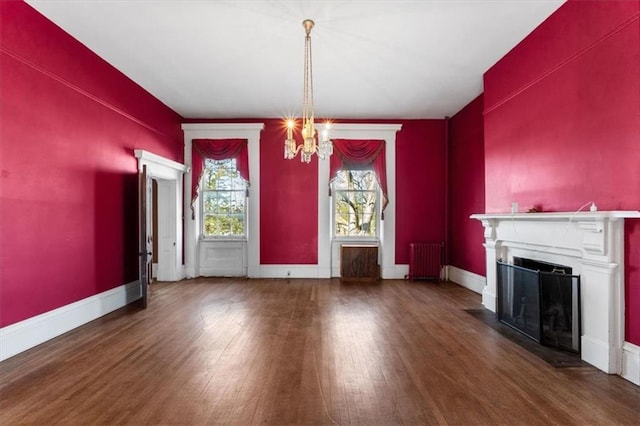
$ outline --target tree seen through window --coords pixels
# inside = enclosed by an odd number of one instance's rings
[[[202,203],[203,235],[207,237],[232,237],[236,238],[246,236],[246,183],[237,171],[235,159],[216,160],[206,159],[202,185]]]
[[[378,185],[376,174],[370,170],[340,170],[333,183],[334,191],[334,213],[335,237],[370,237],[374,239],[377,235]]]

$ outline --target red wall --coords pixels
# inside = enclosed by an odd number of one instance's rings
[[[308,226],[318,223],[317,187],[318,159],[314,155],[311,164],[304,164],[297,158],[289,161],[283,159],[283,142],[287,133],[282,120],[258,120],[265,123],[265,129],[261,135],[261,264],[317,264],[317,226]],[[445,217],[445,201],[444,120],[414,120],[366,121],[358,120],[359,123],[402,123],[402,128],[396,135],[396,263],[405,264],[409,262],[408,249],[409,243],[415,241],[444,241]],[[332,120],[336,122],[355,122],[352,120]]]
[[[260,143],[261,199],[260,256],[260,264],[317,264],[318,254],[317,248],[318,222],[318,159],[314,155],[310,164],[302,163],[299,156],[292,160],[284,160],[283,155],[283,143],[286,137],[286,128],[281,119],[259,120],[265,123],[265,128],[261,134]],[[298,132],[294,135],[297,140],[301,140],[298,127]]]
[[[508,212],[512,201],[518,202],[522,211],[536,205],[544,211],[574,211],[587,202],[594,201],[600,210],[636,210],[640,208],[640,79],[640,1],[569,1],[485,74],[485,136],[486,212]],[[626,234],[627,259],[626,264],[626,340],[640,344],[640,236],[638,223],[628,223]]]
[[[133,154],[133,149],[143,149],[182,162],[182,135],[179,116],[50,22],[23,2],[0,2],[0,58],[2,65],[0,80],[1,197],[0,262],[0,326],[5,326],[121,285],[137,279],[137,164]]]
[[[484,276],[486,275],[485,251],[483,246],[484,240],[484,231],[480,222],[469,218],[472,213],[485,213],[485,192],[483,95],[480,95],[449,120],[448,172],[449,214],[448,230],[449,234],[449,265]]]
[[[418,241],[431,242],[445,242],[446,194],[446,168],[445,153],[446,149],[445,132],[445,120],[401,120],[402,128],[397,134],[396,143],[396,264],[409,264],[409,243]]]

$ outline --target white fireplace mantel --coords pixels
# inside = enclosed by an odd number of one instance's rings
[[[515,256],[570,266],[574,275],[580,275],[581,289],[581,313],[582,317],[581,358],[607,373],[620,374],[622,366],[622,348],[624,340],[624,218],[640,218],[640,211],[598,211],[593,212],[579,212],[475,214],[470,218],[480,220],[484,227],[487,273],[486,285],[482,294],[483,306],[492,311],[496,311],[497,284],[496,261],[512,263]]]

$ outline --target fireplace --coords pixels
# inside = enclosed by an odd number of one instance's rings
[[[478,214],[470,217],[481,221],[484,227],[486,262],[486,284],[482,292],[482,304],[489,310],[496,312],[501,297],[498,291],[499,260],[519,270],[527,265],[517,265],[514,259],[524,258],[539,262],[570,267],[572,272],[565,271],[565,275],[575,275],[580,277],[577,307],[580,313],[580,320],[576,322],[573,311],[571,329],[578,327],[578,349],[581,359],[608,373],[619,374],[635,383],[640,383],[640,356],[632,345],[624,341],[624,281],[625,277],[624,252],[624,218],[640,218],[640,211],[595,211],[591,212]],[[518,310],[518,305],[508,309]]]
[[[580,306],[579,301],[580,277],[572,274],[572,267],[549,263],[514,256],[512,264],[497,261],[497,304],[498,320],[541,344],[576,353],[580,352]]]

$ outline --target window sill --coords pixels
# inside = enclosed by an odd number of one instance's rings
[[[342,243],[373,243],[377,245],[381,244],[380,243],[380,240],[376,237],[333,237],[332,241]]]
[[[239,237],[235,238],[231,237],[207,237],[201,236],[199,241],[210,242],[246,242],[248,241],[246,237]]]

